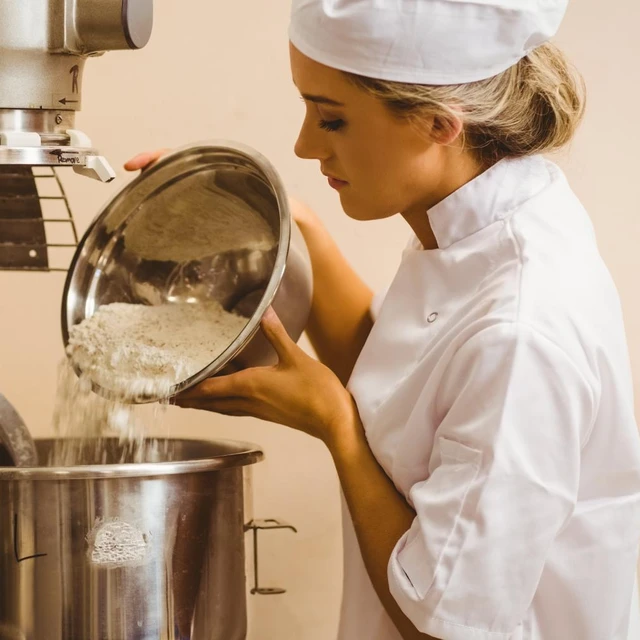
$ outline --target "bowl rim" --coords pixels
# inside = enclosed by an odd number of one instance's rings
[[[115,201],[124,198],[140,184],[158,171],[178,161],[186,154],[201,150],[228,152],[244,157],[253,163],[265,177],[273,190],[277,202],[280,226],[280,232],[274,265],[268,284],[257,308],[242,330],[223,352],[218,355],[209,365],[185,380],[173,386],[167,396],[136,398],[131,403],[142,404],[155,402],[173,397],[182,391],[197,385],[215,374],[235,358],[250,341],[259,330],[262,317],[274,301],[285,272],[291,241],[291,218],[288,200],[283,183],[273,164],[257,150],[243,143],[222,139],[210,139],[191,143],[175,148],[139,174],[108,200],[93,219],[79,241],[71,261],[64,284],[61,307],[61,321],[62,337],[65,353],[69,340],[69,320],[68,316],[71,287],[83,248],[104,218],[108,215]],[[107,397],[111,394],[93,382],[93,391]]]
[[[205,456],[188,460],[138,463],[97,464],[71,466],[6,467],[0,467],[0,482],[30,480],[85,480],[111,478],[130,478],[157,477],[216,471],[251,465],[264,460],[264,451],[256,445],[248,442],[227,439],[209,440],[198,438],[160,438],[148,437],[152,441],[184,442],[197,445],[212,445],[218,443],[229,445],[237,450],[215,456]],[[63,440],[83,440],[78,438],[50,438],[34,438],[35,443],[51,444]],[[117,437],[103,438],[103,440],[118,441]]]

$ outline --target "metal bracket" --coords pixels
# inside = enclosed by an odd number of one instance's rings
[[[40,135],[34,132],[18,131],[2,131],[0,134],[0,145],[11,147],[40,147],[42,143]]]
[[[251,595],[277,595],[286,593],[286,589],[278,588],[265,588],[259,587],[258,566],[258,532],[261,530],[286,529],[292,530],[295,534],[298,530],[290,524],[273,519],[266,519],[264,520],[253,520],[245,525],[245,532],[249,531],[253,532],[254,573],[254,586],[251,590]]]
[[[67,271],[68,260],[78,244],[78,235],[65,191],[56,171],[50,167],[34,167],[19,165],[0,166],[0,270]],[[58,228],[70,227],[70,233],[66,233],[68,240],[61,242],[50,242],[47,237],[47,231],[52,231],[54,225]],[[39,196],[37,181],[53,180],[55,184],[52,189],[46,189],[54,195]],[[42,205],[44,201],[58,202],[61,206],[53,214],[57,217],[44,216]],[[65,259],[63,266],[57,266],[61,259],[60,252]],[[51,260],[53,252],[58,259]]]
[[[105,158],[102,156],[87,156],[85,166],[79,166],[77,165],[73,167],[75,173],[95,179],[106,183],[110,182],[116,178],[116,174]]]

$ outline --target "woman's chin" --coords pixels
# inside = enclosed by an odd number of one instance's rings
[[[349,194],[345,190],[339,194],[341,203],[343,210],[348,217],[355,220],[362,221],[380,220],[392,216],[396,212],[387,213],[380,210],[380,208],[370,204],[359,202]]]

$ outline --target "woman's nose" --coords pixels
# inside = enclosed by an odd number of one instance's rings
[[[303,123],[297,140],[294,147],[294,151],[297,156],[303,159],[325,160],[332,154],[327,145],[326,136],[327,134],[318,127],[310,116],[307,116]]]

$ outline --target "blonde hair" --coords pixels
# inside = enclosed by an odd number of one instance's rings
[[[397,116],[418,121],[424,115],[434,116],[444,123],[460,118],[463,123],[463,139],[465,146],[473,151],[481,162],[491,164],[508,157],[516,158],[557,150],[569,143],[585,114],[586,92],[582,76],[555,45],[546,43],[533,51],[518,63],[499,75],[474,83],[442,86],[411,84],[377,80],[347,73],[350,80],[358,87],[384,102],[391,112]]]

